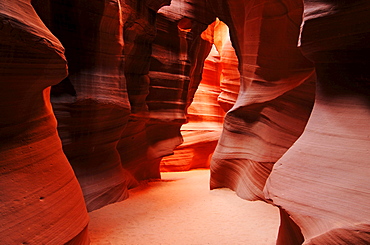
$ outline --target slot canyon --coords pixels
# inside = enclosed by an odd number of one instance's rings
[[[370,2],[365,0],[48,0],[0,0],[0,244],[100,245],[147,244],[202,244],[355,245],[370,245],[370,51]],[[114,227],[117,220],[123,225],[117,228],[123,237],[136,233],[132,241],[103,232],[106,227]],[[137,216],[146,222],[161,220],[154,228],[139,222]],[[246,236],[251,240],[234,240]]]

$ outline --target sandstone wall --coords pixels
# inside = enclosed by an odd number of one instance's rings
[[[0,233],[5,243],[44,244],[88,244],[87,225],[87,212],[127,198],[127,189],[137,185],[140,180],[160,178],[160,164],[162,157],[173,154],[174,148],[184,142],[179,128],[188,121],[184,129],[185,142],[179,149],[180,154],[162,162],[162,169],[189,169],[193,167],[207,167],[223,121],[223,130],[211,160],[211,188],[229,187],[246,200],[263,200],[280,207],[281,223],[277,244],[369,244],[370,211],[368,207],[369,195],[369,77],[370,4],[366,1],[276,0],[249,1],[229,0],[174,0],[170,1],[98,0],[89,1],[81,0],[5,0],[0,3],[0,188]],[[216,16],[230,28],[230,41],[226,37],[227,31]]]
[[[300,43],[303,53],[314,62],[317,74],[316,98],[313,110],[304,133],[276,164],[266,184],[265,193],[285,214],[282,221],[287,225],[281,229],[278,244],[300,244],[300,242],[288,243],[291,237],[300,237],[305,244],[368,244],[370,240],[370,212],[368,204],[370,199],[369,180],[369,153],[370,145],[368,128],[370,117],[369,111],[370,85],[369,59],[370,21],[370,5],[367,1],[343,2],[305,1],[304,19]],[[300,231],[291,227],[299,226]]]
[[[299,28],[303,6],[296,1],[287,1],[283,3],[279,1],[215,1],[211,3],[219,18],[229,26],[232,40],[239,60],[240,88],[236,102],[226,115],[224,125],[224,129],[211,162],[211,188],[228,187],[235,190],[240,197],[250,200],[265,199],[262,190],[274,164],[297,139],[303,131],[311,111],[314,97],[314,72],[312,64],[303,56],[297,47]]]
[[[0,6],[0,127],[0,223],[1,244],[62,244],[69,243],[88,244],[87,226],[88,218],[80,186],[62,150],[62,146],[56,130],[56,121],[50,103],[50,86],[56,84],[67,76],[67,69],[63,46],[59,41],[48,29],[39,18],[28,0],[19,0],[15,1],[1,1]]]

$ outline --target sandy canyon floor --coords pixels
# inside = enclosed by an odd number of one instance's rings
[[[187,172],[180,172],[162,173],[162,180],[147,182],[136,188],[131,190],[129,199],[119,203],[112,204],[90,213],[90,223],[89,228],[92,245],[202,245],[206,244],[217,245],[270,245],[275,244],[279,223],[279,213],[277,208],[263,202],[251,202],[240,199],[235,193],[228,189],[209,190],[209,170],[194,170]]]

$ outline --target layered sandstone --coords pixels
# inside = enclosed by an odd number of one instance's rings
[[[161,162],[161,171],[186,171],[195,168],[209,168],[209,159],[214,150],[221,132],[224,112],[217,102],[217,99],[220,93],[220,74],[221,76],[220,57],[218,52],[214,46],[205,61],[202,76],[202,80],[198,87],[191,104],[187,109],[187,122],[181,128],[181,132],[184,142],[174,150],[174,155],[164,158]]]
[[[149,42],[152,46],[145,57],[150,57],[150,66],[146,66],[140,71],[136,68],[126,70],[134,80],[139,78],[142,86],[135,90],[136,96],[131,99],[138,108],[132,115],[129,123],[130,131],[125,130],[119,145],[121,155],[129,156],[130,160],[125,162],[124,166],[134,172],[134,176],[140,179],[160,177],[159,167],[162,157],[173,154],[173,149],[183,141],[180,131],[180,126],[186,122],[186,109],[189,105],[200,82],[203,63],[208,54],[211,47],[210,43],[200,38],[201,32],[208,27],[203,19],[207,16],[203,12],[202,3],[196,1],[186,2],[178,0],[171,2],[171,6],[162,7],[155,18],[156,30],[153,23],[148,20],[139,22],[145,24],[143,29],[134,29],[134,23],[130,30],[134,32],[141,31],[141,38],[137,34],[137,39],[131,39],[133,49],[132,52],[142,52],[144,44]],[[143,36],[148,29],[156,36]],[[215,16],[210,16],[207,23],[211,23]],[[129,64],[130,55],[126,60],[126,69]],[[130,139],[134,140],[135,144],[131,146]],[[136,74],[131,76],[133,70]],[[135,137],[134,131],[138,132]],[[132,56],[134,60],[137,56]],[[127,92],[131,93],[129,88]]]
[[[88,210],[93,210],[113,202],[120,201],[127,198],[127,190],[130,180],[130,174],[121,167],[121,160],[116,146],[127,123],[130,112],[130,106],[127,94],[125,78],[123,72],[123,25],[129,14],[120,1],[80,1],[50,1],[48,10],[44,8],[44,2],[37,1],[33,3],[38,11],[45,16],[45,22],[49,24],[51,30],[62,42],[66,50],[66,55],[68,62],[69,76],[60,83],[52,87],[51,96],[54,112],[58,121],[58,131],[63,143],[63,149],[74,170],[82,188]]]
[[[0,225],[1,243],[6,244],[88,244],[87,226],[88,218],[81,190],[67,159],[62,150],[62,146],[56,130],[56,122],[50,103],[50,86],[59,83],[67,74],[66,60],[64,54],[64,49],[59,41],[48,29],[39,18],[28,0],[6,1],[0,3],[0,125],[0,207]]]
[[[127,189],[140,180],[160,177],[159,166],[162,157],[171,154],[176,146],[182,143],[180,128],[186,119],[185,111],[191,100],[199,83],[204,60],[208,52],[201,49],[211,45],[199,37],[201,33],[215,17],[206,17],[200,9],[204,3],[193,2],[173,1],[171,8],[163,8],[157,13],[160,8],[170,3],[166,1],[99,1],[86,3],[85,1],[51,1],[43,2],[34,0],[33,4],[49,27],[65,46],[70,75],[60,83],[52,88],[51,97],[55,114],[58,120],[58,131],[63,143],[63,148],[81,184],[88,210],[93,210],[110,203],[123,200],[127,197]]]
[[[237,1],[213,1],[211,4],[218,17],[229,26],[231,37],[239,61],[240,83],[240,89],[236,102],[226,115],[223,132],[217,146],[211,162],[211,188],[228,187],[236,191],[240,197],[250,200],[265,199],[262,190],[274,164],[286,151],[302,133],[311,111],[314,97],[314,73],[312,65],[307,59],[303,57],[297,46],[302,10],[303,5],[296,1],[253,1],[249,2]]]
[[[125,37],[126,47],[124,51],[125,57],[125,73],[127,80],[128,93],[132,110],[126,130],[122,134],[117,148],[121,156],[123,166],[131,172],[137,180],[141,180],[153,178],[160,178],[159,163],[162,157],[171,153],[174,147],[181,143],[181,136],[179,132],[180,121],[183,120],[183,113],[177,104],[179,99],[178,92],[181,94],[183,79],[175,80],[179,77],[171,74],[166,74],[163,67],[153,69],[157,63],[156,60],[161,60],[157,56],[167,59],[168,55],[164,52],[160,45],[167,45],[156,40],[156,36],[167,32],[159,25],[157,31],[156,24],[158,21],[157,13],[159,6],[155,7],[145,2],[136,2],[134,1],[129,3],[133,13],[125,25]],[[175,39],[178,35],[176,27],[175,32],[168,30],[167,39],[172,37]],[[171,61],[165,60],[161,62],[168,64],[167,70],[171,65]],[[174,51],[174,60],[178,57],[179,50]],[[171,81],[178,83],[179,89],[175,89],[177,85],[170,84]],[[174,46],[178,48],[178,42],[174,42]],[[173,51],[169,46],[168,54]],[[161,81],[164,85],[160,85]],[[162,105],[170,105],[166,107]]]
[[[368,128],[370,117],[369,109],[370,87],[369,59],[370,49],[370,6],[369,1],[343,2],[305,1],[304,22],[300,40],[303,53],[314,62],[318,79],[314,108],[304,133],[276,164],[266,184],[265,193],[285,214],[281,221],[287,225],[281,227],[277,244],[348,244],[370,244],[370,209],[368,204],[370,199],[369,178],[369,153],[370,145]]]
[[[201,75],[202,77],[194,95],[190,100],[186,112],[187,122],[181,128],[181,135],[183,136],[184,142],[174,150],[174,155],[166,157],[161,161],[161,171],[184,171],[196,168],[209,168],[210,158],[213,153],[222,130],[223,117],[227,108],[232,106],[235,102],[239,87],[238,64],[234,49],[232,48],[227,25],[216,19],[201,35],[202,39],[213,45],[207,57],[204,61],[204,66]]]

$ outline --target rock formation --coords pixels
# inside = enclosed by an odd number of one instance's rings
[[[174,150],[174,155],[166,157],[161,161],[161,171],[184,171],[196,168],[209,168],[210,158],[215,148],[221,132],[224,114],[235,102],[239,87],[238,64],[237,58],[234,50],[231,45],[228,28],[223,22],[216,20],[201,34],[201,38],[213,45],[208,56],[205,60],[203,69],[201,82],[198,86],[193,98],[190,98],[191,102],[186,111],[187,122],[181,127],[181,132],[184,142]]]
[[[127,190],[130,180],[130,176],[123,168],[116,146],[127,123],[130,112],[130,106],[127,94],[125,78],[123,72],[123,24],[130,13],[127,8],[123,8],[120,1],[76,1],[49,1],[49,9],[43,10],[44,1],[38,1],[33,3],[39,12],[48,12],[49,18],[50,29],[62,42],[66,50],[66,55],[68,62],[69,76],[60,83],[52,87],[51,96],[54,112],[58,121],[58,131],[63,143],[63,149],[76,174],[82,188],[88,210],[93,210],[113,202],[120,201],[127,198]]]
[[[304,133],[276,164],[267,182],[265,190],[267,197],[285,213],[281,221],[287,225],[281,227],[279,234],[278,244],[315,244],[370,244],[370,209],[368,204],[370,199],[369,178],[369,154],[370,144],[368,127],[370,119],[369,109],[370,87],[369,57],[370,51],[370,5],[368,1],[305,1],[304,21],[300,40],[302,52],[314,62],[317,74],[316,98],[313,110]],[[295,242],[291,242],[293,236],[297,238]]]
[[[127,68],[130,64],[129,58],[137,59],[133,52],[139,53],[144,48],[138,48],[144,45],[142,38],[148,38],[148,35],[129,41],[133,42],[131,54],[126,58],[126,77],[132,79],[132,87],[136,88],[134,96],[130,102],[135,110],[132,115],[128,126],[132,130],[126,130],[118,147],[123,160],[124,167],[133,172],[137,179],[160,178],[159,167],[162,157],[173,154],[173,149],[183,141],[179,128],[186,122],[186,109],[189,105],[200,82],[203,65],[203,62],[207,56],[211,47],[210,43],[199,36],[215,18],[213,14],[205,19],[201,2],[193,1],[189,2],[174,0],[171,4],[160,9],[156,17],[156,33],[152,40],[148,40],[153,44],[146,57],[150,57],[150,65],[144,70],[138,71],[135,67]],[[141,81],[142,86],[138,87],[135,81],[141,73]],[[130,156],[126,162],[124,156]],[[134,25],[129,29],[135,31]],[[127,92],[131,93],[129,84]],[[137,136],[133,135],[136,129]],[[133,139],[137,144],[132,144]],[[144,27],[143,31],[149,29]],[[155,29],[150,32],[155,33]]]
[[[217,99],[220,93],[220,77],[221,73],[220,64],[220,59],[218,51],[213,47],[204,64],[203,74],[203,78],[197,89],[191,104],[187,109],[187,122],[181,128],[181,134],[183,138],[183,143],[174,150],[174,155],[166,157],[161,161],[161,171],[186,171],[195,168],[209,168],[209,158],[214,150],[221,132],[224,112],[217,102]],[[204,79],[205,75],[209,79]]]
[[[87,212],[127,198],[127,190],[142,180],[160,177],[160,164],[162,157],[173,154],[174,148],[183,142],[179,127],[183,126],[184,144],[177,149],[178,153],[162,161],[162,170],[184,170],[196,167],[207,167],[223,122],[223,130],[211,162],[211,188],[229,187],[241,197],[250,200],[264,200],[280,207],[281,219],[278,244],[370,244],[369,176],[368,157],[370,145],[368,128],[370,87],[369,80],[370,5],[367,1],[279,0],[246,1],[236,0],[162,0],[158,1],[108,0],[5,0],[0,3],[0,187],[0,235],[3,243],[44,244],[88,244]]]
[[[236,102],[226,115],[224,125],[224,129],[212,159],[211,168],[211,188],[228,187],[235,190],[240,197],[250,200],[265,199],[262,190],[274,164],[302,133],[311,111],[314,97],[314,73],[312,65],[308,60],[304,58],[297,47],[297,43],[299,32],[299,25],[301,21],[302,7],[297,1],[287,1],[283,3],[279,1],[246,2],[240,1],[218,1],[212,3],[218,17],[229,26],[232,40],[239,60],[240,84],[239,94]]]
[[[1,244],[88,244],[87,228],[88,218],[81,190],[70,166],[62,150],[62,146],[56,130],[56,122],[50,103],[50,86],[59,83],[67,74],[66,61],[61,43],[51,33],[39,18],[31,5],[30,0],[21,0],[9,1],[5,0],[0,3],[0,125],[0,222]]]
[[[34,0],[33,4],[44,21],[65,46],[69,69],[69,76],[60,83],[52,88],[51,99],[58,122],[58,131],[63,143],[63,149],[73,168],[82,188],[88,210],[93,210],[110,203],[123,200],[127,197],[127,189],[135,184],[137,180],[160,178],[159,165],[162,157],[171,154],[176,146],[182,143],[180,128],[186,119],[185,111],[191,100],[199,83],[204,60],[208,52],[198,52],[203,47],[211,45],[199,37],[201,33],[215,17],[211,16],[207,19],[200,10],[202,3],[194,2],[173,1],[170,8],[162,8],[157,15],[158,9],[170,3],[166,1],[52,1],[44,1]]]

